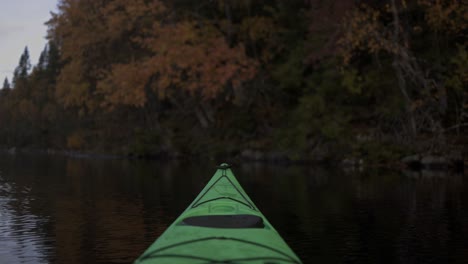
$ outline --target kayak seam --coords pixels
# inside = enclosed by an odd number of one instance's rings
[[[234,259],[218,260],[214,260],[207,263],[235,263],[239,261],[242,262],[247,261],[266,260],[272,260],[285,261],[291,263],[301,263],[294,260],[284,258],[276,257],[252,257],[250,258],[238,258]]]
[[[200,203],[195,206],[191,207],[191,209],[195,208],[206,203],[217,200],[228,199],[242,204],[246,206],[255,211],[258,211],[250,205],[251,204],[246,203],[234,198],[226,196],[222,196],[224,197],[219,197],[207,200]]]
[[[238,262],[262,260],[272,260],[285,261],[291,263],[300,263],[296,261],[284,258],[276,257],[260,257],[242,258],[230,259],[218,260],[206,258],[195,256],[189,255],[169,254],[166,254],[162,255],[152,256],[145,259],[164,258],[182,258],[195,259],[204,261],[208,261],[207,264],[218,263],[230,263],[232,264]]]
[[[142,257],[140,261],[139,259],[139,262],[143,261],[147,259],[158,258],[182,258],[195,259],[205,261],[210,261],[207,263],[210,263],[214,260],[210,258],[196,256],[190,255],[172,254],[163,254],[165,255],[148,256]]]
[[[294,263],[300,263],[299,261],[287,254],[279,250],[269,246],[255,242],[247,240],[235,238],[225,237],[205,237],[199,239],[189,240],[177,243],[160,248],[148,253],[144,256],[141,257],[142,260],[159,257],[154,255],[162,251],[172,248],[188,244],[205,241],[212,240],[230,240],[248,244],[250,244],[265,248],[272,251],[277,253],[287,258],[289,262]],[[216,261],[218,260],[207,259],[203,259],[210,261]],[[245,258],[248,260],[253,258]],[[239,259],[231,259],[234,261]],[[270,257],[263,257],[266,258],[272,258]],[[222,261],[228,261],[227,259]]]
[[[197,207],[203,204],[214,200],[223,199],[229,199],[240,203],[247,206],[251,209],[255,211],[257,211],[257,210],[253,204],[244,195],[227,176],[227,175],[224,174],[220,177],[208,188],[206,190],[193,204],[191,207],[192,209]],[[247,203],[241,201],[230,197],[225,196],[212,199],[199,203],[200,200],[206,195],[208,191],[212,189],[212,188],[216,183],[222,179],[222,178],[226,178],[230,183],[236,190]]]

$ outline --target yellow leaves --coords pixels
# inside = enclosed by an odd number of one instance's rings
[[[56,96],[61,104],[68,107],[78,107],[93,111],[99,108],[112,109],[116,106],[123,105],[138,107],[144,106],[148,100],[148,94],[153,92],[161,98],[166,98],[172,93],[181,91],[205,99],[215,98],[224,88],[232,84],[239,87],[242,82],[253,78],[257,64],[247,57],[242,46],[230,47],[226,42],[222,33],[213,21],[205,20],[176,19],[160,1],[137,0],[133,1],[117,0],[110,1],[100,0],[63,0],[63,4],[58,15],[54,17],[52,31],[62,42],[62,54],[67,63],[62,70],[57,82]],[[259,18],[252,22],[254,26],[251,31],[252,37],[268,39],[273,26],[270,20]]]
[[[180,89],[185,90],[194,95],[199,94],[206,99],[212,98],[219,94],[225,86],[235,79],[242,81],[252,78],[252,73],[256,65],[252,60],[248,59],[242,47],[230,48],[219,31],[207,21],[203,21],[204,27],[200,28],[193,22],[183,21],[171,25],[159,26],[153,34],[143,41],[147,46],[154,53],[150,60],[149,67],[157,78],[154,88],[159,95],[165,97],[169,89]]]
[[[171,79],[172,79],[170,75],[171,71],[166,71],[165,74],[163,74],[158,78],[157,83],[157,89],[160,90],[159,94],[164,96],[162,97],[165,98],[164,93],[165,95],[164,91],[169,88],[171,83]]]
[[[114,64],[106,78],[100,81],[97,86],[96,95],[103,95],[105,100],[101,103],[101,107],[107,108],[111,108],[118,104],[140,107],[144,106],[146,102],[145,86],[149,80],[151,73],[145,68],[143,64],[135,62],[133,62],[126,64]]]
[[[387,3],[386,5],[385,3],[384,10],[386,13],[391,13],[391,6]]]
[[[382,30],[379,20],[380,16],[380,12],[364,4],[359,9],[355,9],[348,15],[343,23],[343,33],[341,37],[338,41],[340,48],[340,53],[343,59],[343,64],[347,65],[352,57],[355,50],[367,50],[371,53],[376,53],[384,49],[384,44],[379,37],[379,35]]]
[[[417,25],[415,26],[413,26],[412,31],[417,34],[421,33],[423,31],[421,26]]]
[[[57,80],[56,95],[57,100],[66,107],[79,106],[86,103],[89,99],[88,87],[86,83],[82,81],[81,75],[82,71],[82,64],[80,60],[77,59],[72,61],[63,68],[60,75]]]
[[[405,10],[407,7],[407,5],[406,0],[402,0],[401,3],[402,1],[402,6]]]
[[[178,90],[184,90],[193,95],[197,94],[206,99],[215,98],[231,81],[238,86],[242,82],[254,77],[256,64],[247,58],[242,47],[230,48],[222,36],[220,32],[216,32],[214,28],[207,25],[202,29],[197,28],[193,22],[184,21],[177,23],[163,26],[159,24],[153,27],[157,29],[150,35],[137,41],[153,52],[150,56],[138,61],[113,65],[98,84],[96,94],[103,96],[104,100],[100,107],[110,107],[120,104],[143,107],[147,100],[147,89],[151,89],[162,99],[167,98],[168,94],[172,93]]]
[[[403,37],[405,29],[398,20],[399,13],[393,14],[392,5],[386,4],[382,7],[382,11],[377,10],[364,4],[358,8],[353,10],[346,18],[343,24],[343,32],[338,42],[340,46],[340,54],[343,60],[343,64],[346,65],[349,63],[356,52],[363,51],[372,54],[376,54],[380,52],[385,52],[394,55],[401,56],[405,56],[410,48],[410,43],[408,38]],[[422,27],[418,25],[408,29],[414,32],[422,32]],[[402,0],[399,4],[401,4],[401,8],[406,9],[408,8],[406,0]],[[393,17],[392,21],[386,21],[385,17]],[[422,0],[419,2],[427,2],[430,0]]]
[[[464,1],[452,0],[419,0],[417,3],[425,8],[425,18],[429,26],[436,31],[446,31],[457,34],[462,33],[468,29],[468,6]]]

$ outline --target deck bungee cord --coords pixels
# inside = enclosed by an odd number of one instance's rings
[[[224,169],[223,168],[223,173],[221,177],[214,182],[194,203],[191,207],[191,208],[195,208],[202,204],[216,200],[227,199],[240,203],[248,207],[253,210],[257,211],[257,210],[253,204],[240,192],[231,180],[227,177],[225,173],[226,173]],[[243,202],[234,198],[226,196],[222,196],[205,201],[201,202],[202,203],[199,202],[212,188],[214,186],[222,179],[226,179],[232,186],[241,196],[246,202]]]
[[[166,257],[176,257],[197,259],[209,261],[214,261],[224,263],[231,263],[231,261],[239,261],[262,260],[277,260],[286,261],[290,263],[300,263],[294,257],[287,255],[287,254],[269,246],[250,241],[240,239],[225,237],[208,237],[187,241],[185,241],[162,248],[156,250],[152,252],[148,252],[147,255],[142,256],[141,259],[157,258]],[[260,257],[250,258],[237,258],[221,260],[217,260],[206,258],[194,256],[175,254],[168,255],[162,254],[158,254],[159,253],[167,249],[179,246],[185,246],[192,243],[202,242],[209,240],[230,240],[247,244],[255,246],[264,248],[275,252],[282,255],[287,258]],[[153,255],[157,253],[158,255]]]

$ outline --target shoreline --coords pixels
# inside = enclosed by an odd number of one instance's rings
[[[255,163],[268,165],[291,166],[289,165],[308,166],[338,166],[345,170],[361,170],[365,168],[379,168],[415,172],[434,172],[453,171],[459,173],[464,173],[468,172],[468,157],[464,157],[460,154],[455,155],[451,154],[447,155],[428,154],[417,154],[405,156],[398,160],[387,160],[383,162],[372,163],[364,158],[355,157],[332,160],[315,160],[311,159],[293,160],[287,157],[287,155],[273,151],[269,152],[252,150],[248,149],[234,156],[210,157],[205,157],[210,160],[220,159],[225,160],[231,160],[237,163]],[[103,153],[83,151],[47,149],[21,148],[4,148],[0,148],[0,153],[12,155],[22,154],[41,155],[56,155],[73,158],[88,159],[116,159],[139,160],[171,161],[182,160],[198,160],[204,157],[184,156],[177,153],[162,153],[158,155],[145,156],[139,155]]]

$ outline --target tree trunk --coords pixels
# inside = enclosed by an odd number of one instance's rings
[[[203,110],[200,106],[197,106],[195,109],[195,114],[200,124],[203,128],[208,128],[209,126],[209,121],[205,114]]]
[[[410,132],[413,137],[416,135],[417,130],[416,123],[413,111],[411,106],[412,102],[408,92],[405,77],[401,68],[401,62],[400,64],[401,57],[398,53],[394,53],[394,60],[392,65],[396,73],[398,81],[398,85],[401,92],[405,100],[406,110],[408,115]],[[395,45],[398,45],[400,40],[400,24],[398,12],[395,0],[391,0],[392,8],[393,20],[394,26],[393,41]]]

